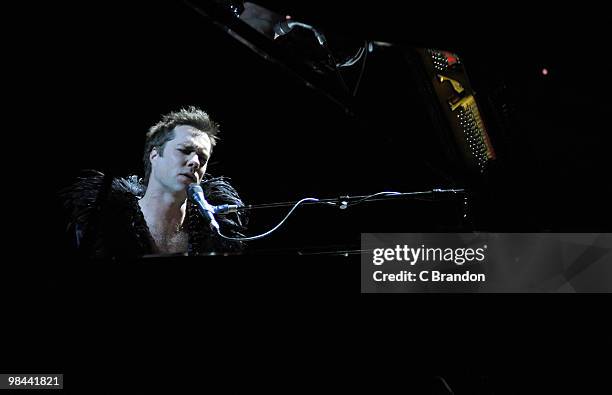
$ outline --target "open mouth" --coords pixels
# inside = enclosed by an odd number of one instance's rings
[[[184,176],[190,179],[194,182],[197,182],[197,178],[196,180],[195,176],[189,174],[181,173],[180,175]]]

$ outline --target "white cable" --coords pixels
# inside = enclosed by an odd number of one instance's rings
[[[358,51],[354,56],[343,63],[339,63],[335,65],[338,67],[348,67],[353,65],[359,61],[362,57],[365,51],[364,47],[360,47]]]
[[[293,207],[281,222],[276,226],[272,229],[262,234],[254,236],[248,237],[237,238],[229,237],[225,236],[218,231],[219,236],[225,239],[239,241],[246,241],[259,239],[264,237],[270,234],[281,226],[285,221],[298,206],[302,203],[307,201],[311,201],[318,202],[320,199],[312,198],[304,198],[296,203]]]
[[[280,223],[270,230],[262,234],[249,237],[238,237],[236,238],[223,235],[217,227],[217,234],[224,239],[238,241],[247,241],[260,239],[270,234],[279,228],[299,205],[307,201],[318,202],[335,206],[337,206],[337,203],[327,202],[320,202],[320,199],[314,198],[304,198],[296,203]],[[347,201],[341,201],[339,205],[338,205],[340,209],[345,209],[353,206],[379,195],[390,196],[411,194],[392,191],[383,191],[385,192],[380,192],[369,195],[355,202],[349,204]],[[450,189],[446,190],[440,189],[434,189],[430,192],[452,192],[456,193],[465,191],[462,189]]]
[[[345,208],[350,207],[363,202],[373,197],[381,195],[388,196],[399,195],[403,194],[401,192],[387,191],[383,192],[379,192],[371,195],[369,195],[355,202],[349,204],[347,203]]]

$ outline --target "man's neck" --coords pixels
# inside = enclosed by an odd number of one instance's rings
[[[184,220],[186,211],[186,195],[184,192],[178,193],[173,193],[153,187],[147,188],[144,197],[138,202],[149,226],[165,231],[178,230],[181,226]]]

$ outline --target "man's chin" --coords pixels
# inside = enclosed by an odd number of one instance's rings
[[[172,185],[168,185],[168,192],[175,194],[179,194],[186,191],[186,189],[190,183],[186,182],[176,182],[176,183]]]

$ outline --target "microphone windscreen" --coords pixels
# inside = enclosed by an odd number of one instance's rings
[[[203,194],[203,190],[201,186],[200,185],[196,183],[193,183],[188,185],[187,190],[188,197],[191,199],[198,194],[201,193]]]

